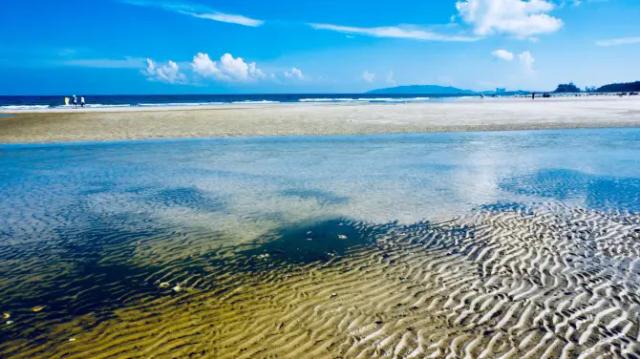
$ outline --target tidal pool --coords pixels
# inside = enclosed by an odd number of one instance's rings
[[[640,128],[363,136],[242,138],[0,146],[0,310],[5,313],[0,333],[0,356],[17,357],[75,357],[144,356],[258,357],[271,355],[298,357],[384,357],[472,352],[479,356],[486,350],[516,357],[529,352],[572,356],[573,351],[593,350],[594,355],[638,353],[637,323],[640,268],[637,214],[640,210]],[[540,309],[538,300],[547,304],[552,320],[539,313],[524,324],[505,315]],[[572,287],[568,297],[590,292],[588,299],[548,302],[551,290],[560,290]],[[603,282],[617,301],[594,292]],[[597,312],[610,307],[609,317],[594,319],[589,308]],[[453,271],[461,278],[437,277]],[[251,321],[263,326],[249,331]],[[245,328],[246,336],[233,330]],[[491,306],[503,308],[491,314]]]

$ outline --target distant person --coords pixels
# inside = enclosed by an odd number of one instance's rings
[[[80,97],[80,104],[83,109],[85,106],[85,99],[82,95],[82,97]]]
[[[532,100],[535,100],[535,93],[532,93]]]
[[[73,107],[77,107],[78,102],[77,99],[76,95],[73,95],[72,98],[72,104],[75,106]]]
[[[64,102],[65,106],[68,106],[69,105],[69,101],[70,101],[69,97],[64,96],[66,97],[64,97]]]

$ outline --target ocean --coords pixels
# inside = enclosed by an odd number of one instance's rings
[[[85,95],[77,94],[78,101],[81,95],[85,97],[86,106],[91,108],[108,107],[141,107],[164,106],[196,106],[226,104],[277,103],[291,103],[300,102],[323,103],[327,102],[340,103],[397,103],[422,102],[437,99],[445,99],[455,97],[448,95],[384,95],[362,94],[255,94],[215,95]],[[40,109],[65,107],[64,102],[64,96],[70,97],[73,95],[60,95],[58,96],[0,96],[0,109]]]

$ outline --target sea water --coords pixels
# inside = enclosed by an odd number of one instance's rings
[[[551,202],[586,210],[633,213],[640,211],[640,129],[601,129],[593,130],[571,130],[320,137],[286,137],[195,139],[32,145],[5,145],[0,148],[0,271],[0,309],[26,317],[0,330],[5,339],[49,338],[48,323],[70,320],[90,315],[104,321],[136,298],[154,297],[160,291],[179,292],[183,286],[215,291],[217,284],[206,282],[204,273],[240,270],[277,257],[290,264],[332,260],[369,243],[368,238],[385,231],[388,226],[413,226],[423,223],[439,223],[483,209],[499,211]],[[47,309],[37,319],[24,313],[37,312],[41,305]]]
[[[87,108],[149,107],[206,106],[228,104],[240,105],[247,104],[296,103],[408,103],[438,101],[450,99],[459,99],[477,96],[457,95],[443,95],[431,94],[427,95],[413,94],[394,94],[386,95],[359,93],[361,94],[332,94],[237,94],[173,95],[84,95]],[[73,105],[64,105],[64,98],[71,95],[61,95],[57,96],[0,96],[0,111],[33,110],[52,108],[73,108]]]

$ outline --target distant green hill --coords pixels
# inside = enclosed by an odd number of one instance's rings
[[[399,94],[404,95],[408,94],[415,95],[473,95],[477,93],[474,91],[445,86],[431,85],[410,85],[408,86],[399,86],[395,87],[378,89],[367,92],[369,94],[387,94],[394,95]]]
[[[635,82],[627,83],[617,83],[605,85],[601,87],[596,90],[598,92],[640,92],[640,80]]]
[[[558,85],[558,86],[554,92],[555,93],[578,93],[582,91],[573,83],[569,83],[567,84],[562,84]]]

